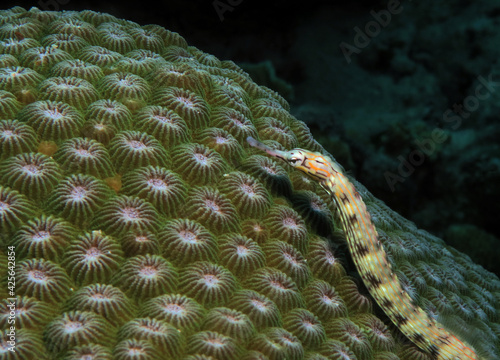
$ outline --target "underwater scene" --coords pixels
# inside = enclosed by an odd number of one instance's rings
[[[341,5],[325,1],[309,4],[278,1],[264,5],[243,0],[165,1],[153,7],[138,3],[80,3],[73,0],[5,1],[0,10],[0,360],[500,360],[500,117],[500,4],[483,0],[468,4],[458,1],[356,1]]]

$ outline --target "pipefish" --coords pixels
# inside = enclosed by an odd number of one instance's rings
[[[386,314],[408,339],[437,360],[479,360],[480,358],[472,347],[463,342],[447,330],[421,308],[413,303],[411,298],[401,285],[390,264],[386,253],[364,202],[354,186],[343,173],[341,166],[336,161],[320,153],[299,149],[283,151],[273,149],[249,136],[246,140],[250,145],[286,162],[293,167],[303,172],[320,183],[321,187],[332,197],[344,232],[346,236],[348,247],[356,267],[371,295]]]

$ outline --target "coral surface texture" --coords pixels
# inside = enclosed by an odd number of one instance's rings
[[[432,360],[403,336],[376,304],[364,286],[349,255],[332,200],[316,182],[250,146],[245,139],[250,136],[281,150],[297,147],[327,153],[311,135],[306,124],[290,115],[288,103],[276,92],[257,84],[234,61],[223,61],[190,45],[178,34],[155,25],[144,26],[106,14],[89,11],[48,12],[15,8],[0,12],[0,360],[29,359],[204,360],[275,359]],[[450,331],[476,345],[486,359],[498,359],[500,344],[500,280],[436,237],[396,214],[352,179],[364,200],[397,276],[415,303],[448,327]]]

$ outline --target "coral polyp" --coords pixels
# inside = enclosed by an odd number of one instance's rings
[[[227,165],[223,158],[215,151],[201,144],[182,144],[173,149],[172,153],[173,163],[173,167],[175,171],[181,174],[188,183],[199,185],[216,182],[222,175],[226,171]]]
[[[104,76],[104,74],[100,67],[83,61],[79,59],[73,60],[67,60],[59,63],[54,66],[51,71],[51,76],[62,77],[73,77],[82,79],[89,82],[89,83],[94,84]]]
[[[36,87],[44,78],[42,75],[28,67],[14,66],[9,67],[5,67],[0,69],[0,89],[3,90],[15,93],[18,93],[23,90],[32,89]]]
[[[40,100],[47,100],[66,103],[74,107],[79,110],[83,110],[87,108],[88,105],[98,99],[98,93],[91,83],[83,79],[67,76],[69,77],[52,77],[45,80],[40,83],[38,89],[40,96]]]
[[[162,66],[167,62],[159,55],[147,50],[140,49],[132,51],[126,54],[126,56],[122,58],[112,65],[108,70],[112,72],[117,70],[134,74],[143,77],[148,75],[157,68]]]
[[[239,290],[231,297],[231,301],[229,302],[228,307],[238,310],[247,315],[257,329],[258,331],[268,327],[277,327],[281,326],[281,315],[279,310],[275,303],[267,297],[253,290]]]
[[[299,339],[285,329],[279,328],[268,328],[255,336],[250,342],[249,348],[260,351],[265,355],[272,359],[282,359],[299,360],[304,358],[304,349]]]
[[[178,359],[180,355],[184,340],[183,336],[175,327],[164,321],[149,317],[144,318],[137,318],[127,323],[120,328],[118,335],[118,340],[126,339],[143,340],[147,341],[154,346],[156,350],[168,359]]]
[[[272,159],[259,155],[253,155],[244,160],[241,166],[241,171],[244,171],[258,180],[266,186],[266,188],[270,190],[272,194],[283,195],[289,195],[291,192],[292,186],[285,170]]]
[[[209,187],[198,187],[191,190],[188,194],[188,200],[184,206],[182,212],[184,216],[197,221],[214,233],[219,234],[227,232],[239,231],[239,218],[235,209],[229,200],[216,189]]]
[[[49,140],[60,141],[74,137],[78,133],[82,126],[84,121],[83,117],[76,109],[69,105],[61,102],[47,101],[37,101],[24,107],[19,113],[18,119],[30,125],[43,140]]]
[[[178,46],[168,46],[162,55],[167,61],[175,63],[184,63],[192,65],[195,64],[196,60],[194,56],[189,52],[187,48]]]
[[[123,54],[127,53],[135,49],[136,45],[134,40],[127,32],[117,28],[105,27],[101,24],[98,29],[98,34],[101,39],[100,44],[105,47],[113,51]]]
[[[73,17],[68,17],[55,20],[57,21],[50,22],[50,25],[47,31],[52,34],[72,34],[80,37],[91,44],[95,44],[97,37],[97,30],[90,24],[77,18]]]
[[[308,126],[303,122],[294,118],[290,120],[289,126],[292,130],[295,135],[296,135],[298,143],[301,148],[309,149],[312,151],[321,151],[322,147],[314,138]]]
[[[372,358],[372,346],[364,332],[354,322],[347,318],[333,319],[325,325],[325,331],[329,338],[340,341],[345,344],[351,349],[358,359],[367,360]]]
[[[160,256],[147,254],[133,257],[128,259],[121,267],[119,271],[114,277],[112,281],[114,285],[121,288],[127,295],[136,299],[140,299],[145,300],[163,294],[176,291],[178,280],[177,271],[170,263]]]
[[[28,38],[38,38],[40,35],[44,26],[41,22],[35,19],[31,18],[16,18],[7,23],[2,23],[2,26],[0,28],[0,38],[9,38],[13,37]]]
[[[107,204],[105,204],[95,216],[92,224],[92,228],[102,230],[108,234],[117,236],[125,233],[129,231],[153,231],[157,229],[159,225],[159,215],[153,206],[149,203],[137,197],[120,196],[110,200]]]
[[[12,119],[15,118],[21,106],[21,104],[12,93],[8,92],[9,91],[0,90],[0,120]]]
[[[8,38],[4,38],[0,40],[0,50],[3,56],[13,56],[16,61],[14,62],[10,62],[1,67],[17,66],[19,63],[17,59],[20,54],[26,50],[32,47],[37,47],[41,45],[37,40],[30,38],[19,39],[16,37],[12,37]]]
[[[150,316],[154,318],[168,322],[185,334],[190,334],[201,327],[201,322],[205,315],[205,309],[197,302],[193,299],[183,295],[175,294],[169,294],[156,297],[147,301],[141,306],[140,315],[145,316]]]
[[[50,261],[42,259],[30,259],[18,263],[16,269],[16,291],[18,295],[30,296],[42,301],[54,304],[60,303],[68,297],[72,287],[72,283],[65,271],[58,265]]]
[[[347,308],[343,300],[335,290],[334,287],[327,282],[322,280],[315,280],[308,284],[308,286],[302,291],[307,308],[323,321],[326,321],[332,318],[346,317],[348,313]]]
[[[11,156],[26,152],[31,152],[36,149],[39,141],[35,132],[30,126],[17,120],[2,120],[0,123],[0,159],[5,159]]]
[[[164,42],[161,36],[153,31],[143,28],[134,28],[129,31],[130,34],[135,41],[138,48],[152,51],[157,52],[163,49]]]
[[[319,318],[309,311],[304,309],[295,309],[287,313],[283,320],[284,322],[284,328],[289,331],[299,339],[303,345],[305,349],[317,349],[323,342],[326,338],[324,327]]]
[[[353,360],[358,358],[356,356],[347,345],[340,341],[331,339],[328,339],[319,349],[320,354],[325,355],[328,359],[343,360]]]
[[[131,257],[135,255],[155,254],[156,255],[160,254],[160,245],[156,236],[156,235],[148,231],[132,231],[127,233],[120,238],[121,245],[124,252],[127,257]]]
[[[266,225],[264,224],[263,220],[250,219],[242,222],[242,234],[247,237],[252,239],[260,245],[265,244],[269,237],[269,232]]]
[[[155,105],[159,105],[170,109],[177,113],[190,127],[197,129],[207,127],[209,120],[209,107],[203,98],[192,91],[180,88],[172,87],[160,88],[153,94],[152,101]]]
[[[375,315],[369,314],[362,314],[355,317],[354,321],[362,330],[366,335],[371,344],[374,351],[393,351],[395,346],[395,341],[391,333],[386,325],[379,319]]]
[[[119,326],[132,318],[137,310],[134,305],[121,290],[111,285],[98,283],[83,287],[76,291],[66,303],[66,307],[70,310],[90,311],[102,316],[114,326]]]
[[[84,359],[99,360],[104,360],[108,359],[112,357],[111,351],[112,350],[102,345],[94,344],[90,344],[84,345],[74,347],[68,351],[66,356],[63,360],[80,360]]]
[[[6,68],[18,65],[18,60],[13,56],[4,51],[6,49],[2,46],[6,46],[4,41],[0,41],[0,53],[1,51],[0,58],[0,68]]]
[[[40,333],[35,331],[24,329],[16,329],[15,346],[15,352],[8,350],[8,349],[12,348],[7,341],[12,341],[10,336],[7,331],[0,332],[0,340],[2,355],[6,360],[17,360],[18,358],[27,359],[31,359],[38,358],[42,354],[46,353],[46,349]]]
[[[303,299],[294,281],[287,275],[276,269],[267,267],[259,269],[252,274],[244,283],[246,287],[256,291],[268,297],[275,302],[278,307],[282,312],[286,312],[297,307],[301,307],[303,304]]]
[[[217,332],[211,331],[204,331],[193,335],[188,339],[187,348],[190,354],[197,354],[207,356],[211,356],[217,359],[224,360],[236,360],[241,355],[242,350],[233,338],[225,336]]]
[[[263,97],[252,102],[250,109],[254,118],[265,118],[263,117],[273,118],[281,121],[287,124],[290,118],[290,114],[285,110],[280,102],[274,99]]]
[[[278,205],[271,208],[266,216],[266,224],[272,237],[278,238],[292,245],[300,251],[305,253],[308,247],[307,232],[307,228],[304,221],[300,215],[292,209],[288,207]]]
[[[113,176],[114,172],[109,155],[105,147],[100,143],[92,139],[82,138],[72,138],[72,139],[65,141],[54,155],[54,159],[59,163],[64,170],[70,173],[81,173],[95,176],[102,179]]]
[[[317,236],[314,236],[310,242],[308,257],[309,266],[313,274],[318,278],[326,281],[332,284],[336,284],[345,276],[346,272],[342,263],[340,251],[334,243],[325,238]]]
[[[228,301],[236,289],[237,283],[234,277],[229,270],[219,265],[204,261],[200,261],[189,265],[183,268],[180,274],[179,289],[182,294],[193,298],[202,304],[209,307],[214,306],[222,306]]]
[[[286,148],[296,148],[298,144],[297,138],[290,128],[280,121],[275,118],[269,117],[264,117],[258,119],[255,124],[259,134],[259,137],[263,140],[273,140],[279,143]]]
[[[102,24],[102,23],[119,21],[116,17],[110,14],[104,13],[99,12],[91,10],[84,10],[79,13],[79,17],[84,21],[91,24],[96,27]]]
[[[36,71],[41,74],[48,74],[54,65],[62,61],[72,59],[72,56],[68,53],[62,50],[58,49],[54,47],[34,47],[26,50],[20,55],[19,59],[22,66],[28,67]]]
[[[314,230],[317,233],[324,236],[331,233],[333,229],[332,215],[329,210],[327,203],[319,196],[312,191],[304,190],[306,191],[297,191],[294,195],[292,201],[295,206],[294,207],[297,211],[304,219],[310,228]],[[296,184],[294,184],[294,188],[296,188]],[[302,184],[298,186],[302,187]]]
[[[244,142],[246,138],[250,136],[255,138],[257,137],[257,133],[252,123],[246,116],[234,109],[225,107],[221,107],[214,110],[211,115],[210,125],[214,127],[220,128],[226,131],[239,141]]]
[[[15,299],[15,307],[16,305],[15,315],[10,314],[11,310],[9,306],[11,303],[10,299],[3,299],[0,303],[0,326],[5,329],[9,329],[13,318],[17,328],[31,329],[36,330],[44,327],[53,318],[55,311],[51,305],[47,303],[28,296],[17,296]]]
[[[163,39],[165,47],[172,46],[178,46],[183,48],[187,48],[188,46],[187,42],[182,36],[175,32],[166,29],[158,25],[153,24],[149,24],[144,26],[143,28],[151,31],[159,35]]]
[[[113,332],[113,327],[101,316],[91,312],[81,311],[71,311],[63,313],[60,317],[55,319],[46,327],[44,335],[48,350],[54,353],[58,353],[66,351],[75,346],[80,346],[95,343],[103,345],[107,345]]]
[[[213,127],[214,128],[209,128],[197,133],[194,137],[194,141],[216,151],[225,159],[229,159],[232,165],[238,165],[243,155],[243,149],[239,142],[230,134],[225,130]]]
[[[29,221],[18,230],[8,245],[16,246],[16,255],[18,259],[29,258],[43,258],[47,260],[57,261],[59,260],[67,245],[74,235],[74,229],[70,224],[63,220],[50,216],[43,215]]]
[[[84,136],[90,139],[96,140],[104,145],[108,145],[111,140],[115,136],[118,131],[114,126],[104,122],[97,120],[89,120],[83,125],[81,133]]]
[[[120,72],[105,76],[98,82],[97,87],[102,96],[107,99],[116,100],[121,102],[133,111],[142,107],[150,97],[151,90],[149,85],[146,80],[136,75],[129,73],[124,73]]]
[[[80,174],[76,175],[72,175],[62,180],[54,189],[48,199],[48,208],[52,212],[64,218],[70,222],[81,227],[87,227],[95,211],[98,210],[111,195],[111,190],[105,183],[92,176]]]
[[[113,359],[118,360],[163,360],[163,358],[150,342],[143,340],[128,339],[119,342],[115,347],[113,351]]]
[[[100,46],[88,46],[81,50],[79,54],[79,59],[102,68],[110,65],[122,58],[122,55],[116,52]]]
[[[162,214],[171,216],[176,214],[182,203],[186,200],[187,186],[179,175],[163,167],[157,167],[149,166],[137,169],[124,175],[122,179],[123,188],[122,189],[123,194],[139,197],[149,202]]]
[[[43,46],[48,47],[54,47],[64,51],[68,53],[73,56],[77,55],[80,51],[89,44],[82,38],[78,36],[71,34],[52,34],[45,37],[41,40]],[[61,76],[67,76],[66,74]]]
[[[39,200],[47,196],[61,177],[61,171],[57,163],[49,157],[40,153],[23,153],[10,158],[0,165],[0,178],[3,184],[10,186],[33,199]]]
[[[128,128],[132,122],[132,114],[126,106],[119,102],[114,100],[105,99],[103,100],[99,100],[89,105],[86,111],[85,117],[90,121],[94,120],[101,123],[111,125],[118,130],[124,130]]]
[[[218,183],[222,193],[226,195],[231,201],[237,210],[241,217],[252,218],[256,218],[265,214],[271,205],[271,199],[269,194],[262,184],[250,175],[240,172],[232,172],[224,176],[225,177]]]
[[[352,279],[348,277],[344,277],[340,283],[335,285],[335,289],[344,301],[350,314],[359,313],[366,313],[372,311],[372,302],[371,298],[363,294],[361,294],[357,285]]]
[[[267,266],[275,268],[281,271],[291,277],[300,289],[304,287],[311,277],[311,273],[306,260],[302,254],[298,250],[288,243],[281,241],[271,241],[263,246],[263,250],[266,255],[266,260]]]
[[[155,71],[149,74],[147,78],[150,82],[162,87],[174,87],[181,88],[192,91],[196,93],[200,93],[204,92],[200,88],[200,80],[196,71],[190,66],[186,64],[165,63],[164,65],[157,67]]]
[[[37,210],[36,205],[26,197],[17,191],[7,187],[0,186],[0,229],[6,234],[10,233],[30,217],[34,215]]]
[[[134,124],[137,130],[144,132],[155,137],[166,148],[170,148],[181,143],[187,142],[189,138],[189,131],[185,121],[171,109],[160,106],[147,106],[139,110],[135,115],[135,120]]]
[[[216,107],[224,107],[235,110],[244,115],[248,117],[251,116],[250,110],[248,108],[246,101],[248,101],[246,94],[239,94],[235,91],[229,87],[225,86],[217,87],[214,90],[210,91],[207,97],[207,101],[211,106]]]
[[[135,131],[124,131],[115,136],[109,145],[109,153],[115,167],[119,173],[125,173],[127,170],[149,165],[156,166],[165,166],[168,162],[168,154],[159,142],[153,137],[147,134]]]
[[[85,233],[74,240],[66,250],[64,255],[63,264],[71,278],[78,284],[83,285],[97,282],[104,283],[108,282],[113,274],[117,271],[123,260],[123,255],[120,246],[116,240],[97,231],[90,233]]]
[[[161,245],[163,255],[173,263],[179,266],[183,266],[198,261],[215,261],[217,258],[218,248],[217,241],[211,233],[206,230],[203,226],[193,220],[183,219],[174,219],[166,223],[158,235],[159,241]]]
[[[243,344],[249,340],[255,332],[255,329],[249,317],[243,313],[239,311],[223,307],[211,309],[207,314],[204,321],[203,328],[204,330],[215,331],[219,333],[233,338],[241,344]]]
[[[263,251],[259,245],[253,240],[239,234],[233,233],[231,234],[225,234],[219,237],[220,249],[219,251],[221,264],[228,268],[228,269],[240,279],[243,279],[253,273],[257,269],[263,267],[265,264],[265,256]]]

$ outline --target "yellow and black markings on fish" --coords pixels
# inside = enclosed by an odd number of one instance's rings
[[[331,195],[337,206],[337,211],[347,238],[348,246],[358,271],[372,296],[387,315],[406,337],[437,360],[464,360],[481,359],[474,350],[445,329],[434,319],[418,306],[413,304],[412,300],[402,287],[397,277],[393,272],[385,251],[380,241],[365,204],[353,185],[343,173],[339,164],[323,154],[311,152],[301,149],[294,149],[290,151],[281,151],[273,149],[250,137],[246,139],[250,145],[264,151],[273,156],[281,159],[320,182],[325,191]]]

